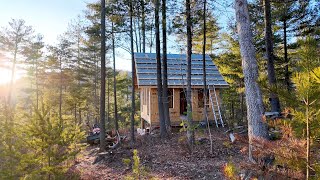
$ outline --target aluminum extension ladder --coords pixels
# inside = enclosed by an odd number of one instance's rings
[[[224,127],[224,123],[222,117],[219,103],[215,88],[215,86],[213,85],[208,85],[209,96],[212,109],[214,117],[215,123],[216,123],[216,127],[220,126],[219,125],[218,121],[220,121],[220,122],[222,126],[223,127]],[[214,93],[211,93],[212,92]],[[213,96],[215,97],[212,97]]]

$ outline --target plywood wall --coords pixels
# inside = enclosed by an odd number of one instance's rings
[[[140,88],[141,108],[141,118],[148,122],[151,126],[159,126],[159,122],[158,103],[157,89],[155,88]],[[173,89],[173,108],[169,108],[170,114],[171,124],[174,125],[180,125],[180,124],[182,120],[180,114],[180,89]],[[203,108],[199,108],[198,105],[198,89],[193,89],[192,92],[192,104],[193,112],[192,110],[193,120],[196,121],[202,121],[204,117]],[[206,109],[208,110],[209,120],[214,120],[214,118],[211,103],[209,103],[209,107]],[[219,94],[219,90],[217,88],[216,92],[218,96],[218,101],[221,102]],[[210,93],[213,95],[213,92]],[[145,96],[150,96],[148,97]]]

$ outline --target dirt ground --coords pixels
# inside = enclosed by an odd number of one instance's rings
[[[152,179],[150,178],[160,179],[226,179],[223,169],[226,164],[232,162],[238,169],[238,174],[243,175],[243,179],[247,178],[250,179],[254,177],[264,176],[265,179],[289,179],[279,176],[272,175],[265,176],[266,172],[261,171],[257,165],[252,166],[249,162],[247,156],[247,144],[241,140],[237,140],[233,143],[230,142],[228,134],[225,133],[225,129],[218,129],[214,128],[211,130],[213,139],[213,154],[210,153],[210,143],[208,133],[203,129],[197,130],[196,137],[196,144],[193,153],[189,153],[185,139],[185,132],[173,132],[170,140],[163,140],[158,137],[157,133],[150,135],[138,136],[134,146],[130,146],[129,140],[123,142],[120,147],[102,154],[98,152],[98,146],[89,146],[82,152],[75,165],[70,168],[69,172],[76,174],[83,180],[118,179],[124,179],[132,174],[132,165],[127,165],[122,161],[125,159],[132,159],[133,149],[137,149],[139,154],[141,168],[144,167],[144,176],[140,179]]]

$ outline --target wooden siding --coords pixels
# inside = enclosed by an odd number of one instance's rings
[[[151,88],[147,87],[149,88],[140,88],[141,112],[141,118],[146,121],[152,126],[159,126],[158,102],[157,92],[157,88]],[[173,108],[169,108],[170,114],[170,116],[172,125],[180,125],[181,121],[182,121],[180,113],[180,93],[181,89],[179,88],[174,88],[173,91]],[[198,90],[200,89],[192,89],[192,105],[193,111],[192,113],[194,122],[195,121],[202,121],[204,116],[203,109],[203,108],[198,107]],[[209,100],[209,105],[207,109],[208,110],[209,120],[214,120],[214,117],[210,101]],[[219,89],[215,89],[218,96],[218,100],[221,104],[221,102],[219,94]],[[210,93],[213,95],[213,92]]]

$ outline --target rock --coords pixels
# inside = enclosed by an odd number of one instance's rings
[[[230,133],[229,136],[231,143],[234,143],[236,139],[233,133]]]

